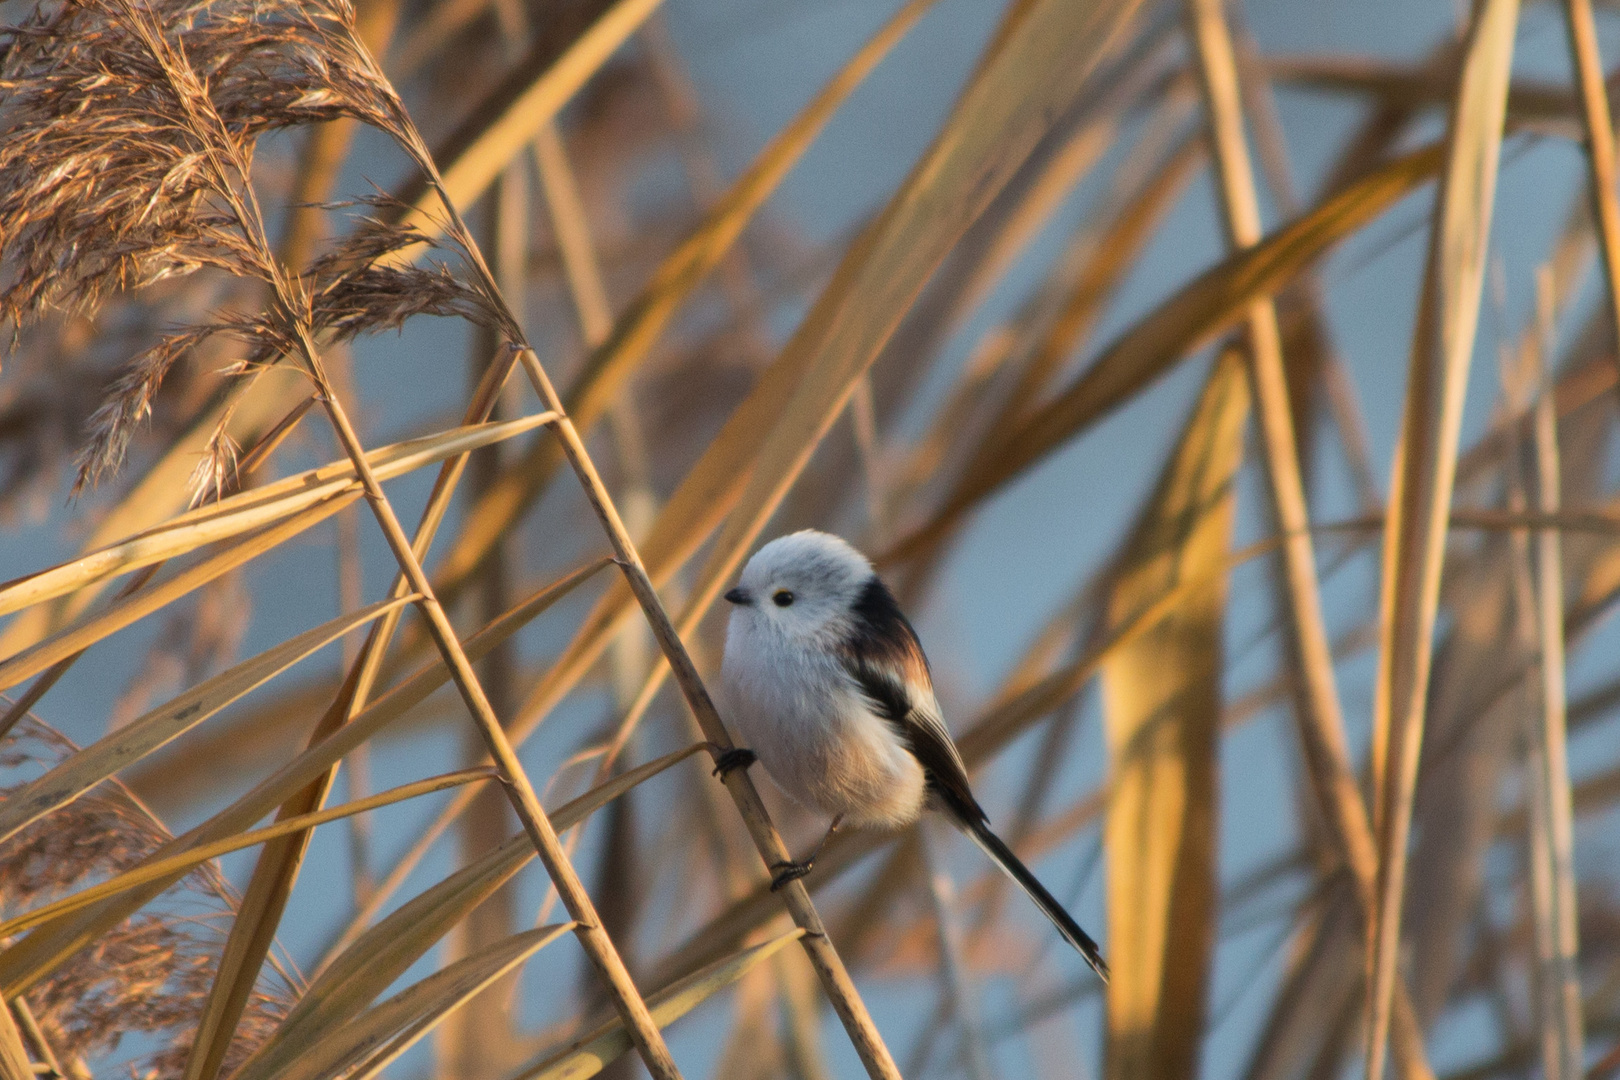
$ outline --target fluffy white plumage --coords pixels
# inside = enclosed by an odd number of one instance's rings
[[[846,644],[856,633],[852,612],[873,574],[871,563],[848,543],[829,534],[807,531],[778,538],[761,548],[744,568],[737,590],[747,601],[735,602],[728,627],[723,668],[725,718],[737,729],[741,745],[753,750],[775,784],[800,805],[858,826],[900,827],[914,821],[922,811],[926,793],[924,770],[890,723],[877,714],[845,662]],[[774,599],[784,592],[793,598],[785,607]],[[931,687],[920,688],[931,702]]]
[[[913,630],[866,558],[839,537],[807,529],[772,541],[755,553],[726,599],[733,604],[724,655],[722,705],[742,747],[721,757],[720,770],[735,768],[756,757],[777,786],[792,799],[833,819],[829,837],[842,821],[856,826],[899,827],[913,822],[926,806],[940,810],[1016,882],[1105,981],[1108,969],[1096,944],[995,833],[971,791],[964,763],[942,719],[925,656]],[[815,852],[802,862],[781,864],[773,888],[809,872]]]

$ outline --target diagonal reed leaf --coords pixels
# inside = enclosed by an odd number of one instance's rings
[[[0,842],[10,838],[27,825],[75,799],[122,768],[159,749],[258,686],[342,636],[412,598],[405,598],[380,602],[332,620],[222,672],[74,754],[0,803]]]
[[[81,550],[93,552],[157,526],[186,507],[190,492],[189,478],[215,429],[228,414],[231,423],[227,433],[239,443],[249,443],[272,428],[308,391],[308,383],[292,368],[276,368],[260,374],[264,392],[233,398],[234,408],[226,407],[208,414],[183,435],[97,523]],[[0,656],[10,655],[41,640],[80,615],[99,594],[100,586],[89,586],[55,603],[23,611],[0,632]]]
[[[862,233],[776,364],[801,373],[771,420],[760,429],[747,477],[700,577],[697,596],[711,595],[737,565],[801,471],[933,270],[1045,133],[1052,116],[1077,98],[1086,78],[1119,41],[1137,6],[1134,0],[1111,3],[1027,3],[1010,16],[938,138],[872,225]]]
[[[1233,254],[1183,287],[1107,346],[1074,385],[1024,420],[1003,444],[1001,452],[977,471],[966,475],[937,514],[881,556],[880,562],[901,561],[937,542],[959,518],[1004,484],[1156,380],[1194,348],[1238,322],[1254,299],[1273,293],[1332,244],[1363,227],[1439,171],[1444,148],[1432,145],[1389,162],[1245,251]]]
[[[667,1026],[709,998],[735,983],[761,962],[804,934],[803,928],[796,928],[766,942],[740,951],[673,983],[647,998],[654,1017],[661,1026]],[[630,1040],[621,1022],[615,1021],[595,1030],[566,1049],[533,1064],[520,1071],[512,1080],[579,1080],[596,1074],[631,1048]]]
[[[0,1007],[0,1076],[5,1080],[32,1080],[36,1075],[14,1018],[9,1008]]]
[[[0,616],[161,561],[178,557],[205,545],[280,521],[355,486],[354,467],[348,461],[338,461],[235,495],[181,515],[163,525],[58,566],[0,586]],[[496,423],[470,425],[373,450],[367,456],[379,479],[387,480],[456,455],[504,441],[550,422],[555,417],[544,412],[520,419]]]
[[[745,228],[847,99],[935,0],[911,0],[850,58],[791,123],[781,130],[718,202],[703,221],[662,264],[617,321],[606,340],[596,348],[565,398],[566,411],[580,431],[588,431],[605,413],[683,304],[731,251]],[[520,464],[505,471],[468,512],[468,519],[438,572],[446,595],[453,595],[465,579],[538,496],[561,458],[555,446],[548,441],[537,443]]]
[[[354,1017],[434,946],[450,930],[533,859],[536,852],[525,836],[518,834],[409,901],[360,935],[320,971],[297,1005],[278,1028],[232,1076],[232,1080],[253,1080],[271,1076],[294,1061],[309,1045]],[[557,809],[551,820],[559,830],[579,823],[604,804],[705,748],[695,744],[628,771]]]
[[[130,594],[93,616],[0,664],[0,689],[6,689],[109,636],[192,591],[276,547],[345,508],[361,496],[358,489],[337,493],[204,559],[159,584]]]
[[[490,94],[435,155],[436,160],[447,162],[442,171],[444,190],[459,212],[470,209],[509,163],[520,158],[539,132],[657,9],[663,0],[617,0],[553,63],[536,72],[529,63]],[[438,196],[423,183],[403,199],[413,206],[402,223],[430,237],[443,233],[444,221]],[[397,252],[393,258],[400,263],[411,261],[425,249],[420,245]]]
[[[152,854],[155,859],[244,831],[329,769],[351,751],[449,681],[448,673],[441,659],[430,664],[389,691],[349,723],[266,778],[232,804]],[[48,922],[0,954],[0,993],[11,995],[22,992],[99,934],[122,921],[163,890],[169,882],[159,882],[105,901],[85,911]],[[603,560],[582,567],[535,594],[463,643],[470,657],[477,660],[611,562]]]
[[[479,992],[574,927],[568,922],[520,933],[450,965],[360,1015],[344,1025],[302,1048],[302,1052],[273,1076],[277,1080],[320,1080],[341,1075],[358,1066],[364,1072],[374,1054],[391,1060]]]
[[[171,880],[177,872],[190,870],[211,859],[303,830],[410,799],[480,780],[492,779],[494,775],[488,768],[476,768],[439,776],[404,785],[335,807],[280,821],[273,825],[188,849],[179,854],[143,863],[138,867],[56,901],[0,922],[0,937],[9,937],[62,915],[78,911],[101,900],[157,880]]]

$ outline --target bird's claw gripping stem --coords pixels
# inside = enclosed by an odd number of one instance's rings
[[[757,762],[757,755],[750,749],[738,747],[733,747],[720,754],[716,759],[715,765],[712,771],[712,775],[724,781],[727,775],[735,769],[748,767]]]
[[[810,871],[814,864],[813,858],[800,862],[781,862],[773,864],[771,869],[775,872],[771,882],[770,891],[775,892],[791,882],[805,877]]]

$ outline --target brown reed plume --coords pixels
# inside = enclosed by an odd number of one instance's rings
[[[129,1061],[136,1075],[177,1075],[217,967],[223,927],[236,910],[236,897],[214,863],[206,863],[172,886],[152,907],[124,921],[28,990],[24,997],[50,1049],[73,1080],[88,1080],[88,1062],[117,1050],[125,1037],[154,1040],[157,1045]],[[0,845],[0,910],[5,917],[68,894],[136,866],[173,836],[120,782],[112,781]],[[255,989],[228,1060],[243,1061],[291,1008],[296,989],[278,964],[268,970]],[[16,725],[0,756],[0,768],[8,776],[50,767],[80,748],[32,715]],[[17,786],[0,787],[0,797],[9,796]]]
[[[344,0],[301,3],[92,1],[44,4],[0,36],[0,318],[18,329],[51,309],[92,316],[108,296],[207,269],[258,281],[269,296],[264,309],[225,315],[170,331],[127,363],[90,421],[74,490],[94,482],[123,460],[134,426],[150,415],[153,398],[174,363],[218,335],[234,340],[248,352],[231,372],[246,373],[327,334],[339,339],[398,325],[417,313],[451,314],[500,323],[500,307],[443,267],[381,266],[378,261],[428,238],[371,217],[302,275],[278,265],[253,183],[255,143],[268,132],[346,117],[392,133],[420,162],[428,159],[398,99],[354,35],[353,11]],[[198,471],[199,487],[217,490],[234,451],[221,431]]]

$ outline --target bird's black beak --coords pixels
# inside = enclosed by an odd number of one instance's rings
[[[730,590],[724,594],[724,599],[733,604],[745,606],[751,605],[752,599],[748,593],[739,586]]]

